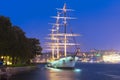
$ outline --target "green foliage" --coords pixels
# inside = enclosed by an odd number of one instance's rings
[[[8,17],[0,16],[0,56],[11,56],[12,58],[12,60],[13,64],[22,63],[22,64],[29,63],[30,59],[34,57],[37,54],[41,54],[42,48],[39,46],[40,44],[39,40],[34,38],[28,38],[25,36],[25,32],[23,32],[23,31],[20,27],[16,26],[12,26],[12,24],[9,18]]]

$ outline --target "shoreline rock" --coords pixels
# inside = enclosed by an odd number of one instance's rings
[[[33,70],[37,68],[37,66],[25,66],[23,67],[8,67],[1,69],[0,70],[0,80],[4,78],[4,79],[8,79],[12,76],[20,73]]]

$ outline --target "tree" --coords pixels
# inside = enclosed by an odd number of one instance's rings
[[[41,54],[42,48],[40,47],[40,43],[38,39],[34,38],[27,38],[25,35],[25,33],[20,27],[16,26],[12,26],[12,24],[9,18],[8,17],[0,16],[0,56],[11,56],[12,58],[12,62],[13,64],[17,64],[20,63],[20,64],[24,62],[25,63],[27,62],[37,54]]]
[[[41,53],[42,49],[43,48],[41,48],[39,40],[35,38],[29,38],[29,42],[30,40],[32,54],[37,55],[43,54]]]
[[[8,53],[9,51],[8,47],[9,49],[8,45],[9,47],[9,41],[11,34],[12,27],[10,26],[12,25],[9,18],[8,17],[0,16],[0,55],[10,55]]]

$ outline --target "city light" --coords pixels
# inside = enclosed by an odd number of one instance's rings
[[[112,54],[110,55],[104,55],[103,58],[104,62],[117,63],[119,63],[120,61],[120,55],[118,54]]]

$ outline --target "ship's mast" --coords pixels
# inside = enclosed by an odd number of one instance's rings
[[[50,35],[49,33],[50,38],[49,38],[52,42],[47,43],[48,45],[48,47],[50,47],[52,51],[52,59],[57,59],[55,58],[59,59],[60,57],[60,51],[61,49],[64,50],[64,55],[66,58],[67,54],[67,46],[71,46],[78,45],[80,44],[70,43],[72,42],[66,42],[71,38],[69,37],[76,36],[80,36],[77,34],[72,34],[67,32],[67,19],[75,19],[71,17],[67,17],[67,11],[74,11],[71,9],[67,9],[66,7],[66,3],[65,3],[62,9],[58,8],[56,9],[61,11],[57,12],[57,16],[53,16],[51,17],[56,19],[56,22],[51,24],[55,27],[52,28],[52,31]],[[62,27],[64,28],[59,28]],[[56,53],[56,58],[55,56]],[[62,23],[64,24],[61,24]]]
[[[53,44],[52,46],[52,59],[54,59],[55,52],[55,48]],[[54,31],[56,30],[52,29],[51,32],[52,34],[54,34]],[[52,41],[54,39],[54,35],[53,35],[51,37]]]
[[[54,53],[53,52],[53,48],[52,51],[52,55],[53,53],[54,55],[56,51],[56,58],[59,59],[60,56],[59,51],[60,51],[59,46],[59,36],[55,36],[53,34],[59,34],[59,28],[61,24],[59,22],[60,17],[60,13],[58,12],[57,11],[57,16],[53,18],[56,18],[56,23],[51,24],[54,26],[54,27],[56,31],[51,35],[52,36],[54,36],[54,40],[53,38],[54,42],[53,43],[54,49]],[[56,46],[55,44],[56,42]]]
[[[60,14],[61,13],[57,12],[57,18],[56,22],[57,26],[56,24],[57,35],[59,32],[59,29],[60,25],[59,24]],[[56,37],[57,39],[57,58],[58,60],[60,56],[58,55],[60,55],[59,50],[59,40],[58,36]]]
[[[67,40],[66,34],[67,30],[67,26],[66,13],[66,3],[65,3],[63,8],[64,20],[64,34],[65,32],[64,41],[64,54],[65,58],[67,54],[67,44],[66,46]]]
[[[74,11],[71,9],[67,9],[66,7],[66,3],[65,3],[62,9],[58,9],[58,10],[62,10],[63,16],[64,17],[59,17],[63,19],[64,31],[64,55],[66,58],[67,54],[67,19],[73,19],[75,18],[67,17],[67,11]]]

